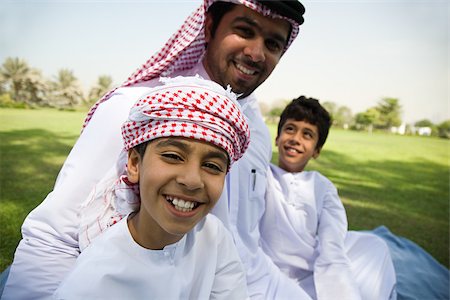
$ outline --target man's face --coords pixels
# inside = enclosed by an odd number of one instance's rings
[[[128,177],[131,182],[139,184],[141,200],[140,212],[131,220],[137,230],[133,238],[144,247],[155,249],[177,241],[207,215],[217,202],[221,194],[228,165],[228,156],[224,150],[211,144],[191,139],[173,137],[156,139],[148,144],[143,158],[133,150],[129,153],[128,168]]]
[[[303,171],[308,162],[312,158],[317,158],[321,150],[316,148],[319,138],[319,134],[317,126],[304,121],[297,121],[294,119],[287,119],[285,123],[282,127],[279,134],[276,139],[276,145],[278,148],[278,152],[279,156],[278,161],[279,167],[289,172],[299,172]]]
[[[279,61],[289,37],[290,24],[285,20],[266,17],[242,5],[236,5],[233,9],[224,15],[213,36],[211,32],[212,19],[207,17],[205,30],[207,46],[204,62],[205,68],[211,79],[223,86],[231,85],[234,92],[240,94],[244,97],[250,94],[267,79]]]

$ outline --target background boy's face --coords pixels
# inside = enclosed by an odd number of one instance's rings
[[[211,31],[212,21],[209,16],[206,21],[205,31],[207,46],[205,57],[205,68],[210,78],[225,87],[229,84],[235,93],[247,96],[266,80],[280,60],[289,37],[290,23],[285,20],[266,17],[242,5],[236,5],[233,9],[225,14],[219,24],[213,38]]]
[[[141,236],[137,240],[142,245],[142,239],[148,240],[158,239],[166,244],[173,243],[181,239],[183,235],[189,231],[211,210],[218,200],[221,194],[228,165],[228,156],[224,150],[211,144],[184,138],[173,137],[169,138],[159,138],[149,143],[142,159],[136,151],[132,151],[129,156],[128,166],[129,180],[133,182],[139,182],[141,201],[141,206],[138,215],[137,233]]]
[[[278,161],[279,167],[289,172],[299,172],[303,171],[308,162],[312,158],[318,158],[321,149],[315,149],[319,138],[319,134],[317,126],[305,121],[297,121],[294,119],[287,119],[276,139],[276,144],[278,148],[279,157]]]

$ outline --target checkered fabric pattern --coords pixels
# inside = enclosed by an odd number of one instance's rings
[[[241,157],[248,146],[250,135],[248,124],[236,101],[236,95],[229,90],[227,91],[216,83],[196,77],[178,77],[171,79],[167,78],[162,80],[164,84],[153,89],[138,100],[131,110],[129,118],[122,126],[122,134],[124,141],[125,149],[128,150],[139,144],[161,137],[184,137],[211,143],[225,150],[230,158],[230,165]]]
[[[205,36],[204,29],[205,15],[207,10],[211,4],[220,0],[205,0],[203,4],[189,16],[181,27],[166,43],[160,51],[156,53],[123,83],[122,87],[129,86],[161,76],[169,76],[175,72],[189,69],[196,65],[205,51]],[[295,21],[279,15],[273,12],[259,3],[255,0],[221,0],[219,1],[231,2],[244,5],[266,16],[285,19],[291,23],[292,27],[290,37],[285,49],[285,52],[298,34],[299,30],[299,25]],[[84,122],[83,128],[88,124],[99,105],[103,102],[108,100],[115,90],[114,88],[92,106]]]

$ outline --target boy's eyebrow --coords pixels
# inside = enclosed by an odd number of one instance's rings
[[[189,151],[191,147],[187,143],[177,139],[166,138],[157,142],[155,146],[158,148],[166,147],[168,146],[172,146],[176,147],[185,152]],[[226,151],[217,149],[217,150],[210,151],[206,157],[207,158],[217,158],[222,160],[227,164],[229,163],[229,159],[227,154],[223,153]]]
[[[221,160],[226,164],[230,163],[229,162],[229,159],[227,153],[226,155],[222,149],[222,151],[217,149],[217,150],[212,151],[207,154],[209,155],[206,155],[206,158],[216,158]]]
[[[156,143],[156,147],[159,148],[170,146],[178,147],[179,148],[184,151],[188,151],[190,147],[188,144],[181,141],[177,139],[166,138],[166,139],[161,140]]]
[[[245,16],[239,16],[235,18],[232,23],[241,22],[243,22],[249,25],[250,26],[258,28],[258,30],[262,31],[262,26],[250,18]],[[287,41],[287,37],[284,37],[280,34],[276,32],[271,32],[270,35],[272,38],[278,41],[284,45],[286,45]]]

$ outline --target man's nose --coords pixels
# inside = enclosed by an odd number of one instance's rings
[[[244,54],[252,59],[253,62],[264,62],[265,60],[264,44],[264,40],[261,38],[254,38],[256,39],[249,40],[247,45],[244,50]]]

